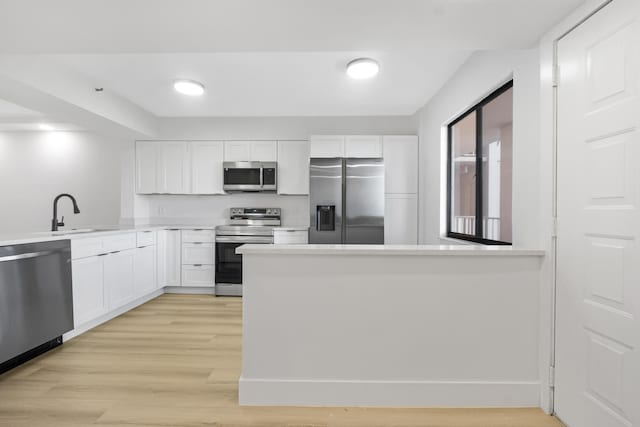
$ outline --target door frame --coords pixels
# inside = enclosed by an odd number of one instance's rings
[[[549,364],[549,413],[555,415],[555,376],[556,348],[557,338],[556,334],[557,304],[558,269],[557,246],[558,224],[557,225],[558,203],[558,125],[560,118],[558,114],[558,92],[559,70],[558,46],[560,41],[586,22],[615,0],[601,0],[601,2],[593,7],[581,18],[558,36],[553,39],[552,46],[553,51],[552,56],[552,218],[551,269],[552,273],[551,294],[550,345]]]

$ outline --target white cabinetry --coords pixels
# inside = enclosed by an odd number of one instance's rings
[[[341,135],[312,135],[310,138],[310,158],[328,158],[345,157],[345,137]]]
[[[102,315],[107,312],[107,306],[105,298],[104,279],[104,256],[93,256],[88,258],[74,259],[72,262],[72,276],[74,328]]]
[[[154,244],[153,246],[145,246],[136,248],[135,253],[135,278],[134,285],[135,295],[138,296],[144,295],[153,291],[157,288],[156,248]]]
[[[312,135],[310,138],[310,157],[315,158],[334,158],[339,157],[362,158],[379,158],[383,157],[383,148],[382,137],[378,135]]]
[[[189,192],[189,166],[188,145],[187,141],[137,141],[136,146],[136,191],[140,194],[151,194],[155,193],[172,194],[184,194]]]
[[[417,136],[383,136],[384,146],[385,178],[385,193],[404,194],[416,194],[418,191],[418,140]]]
[[[104,280],[107,299],[107,306],[109,310],[115,309],[131,301],[135,297],[134,280],[135,274],[134,270],[135,262],[135,249],[128,249],[108,254],[104,259]]]
[[[352,158],[381,158],[383,155],[383,145],[381,136],[377,135],[350,135],[345,137],[345,157]]]
[[[223,185],[223,173],[224,143],[221,141],[200,141],[198,142],[192,142],[190,146],[191,166],[191,193],[196,194],[224,194]]]
[[[158,192],[165,194],[183,194],[189,192],[189,167],[188,144],[184,141],[164,141],[159,143],[160,147],[159,158],[158,176],[159,184]]]
[[[277,161],[277,145],[276,141],[225,141],[224,146],[224,161]]]
[[[418,244],[418,232],[417,227],[418,221],[417,214],[418,210],[417,201],[417,194],[385,194],[385,244]]]
[[[309,142],[305,141],[278,141],[278,194],[291,195],[309,195]]]
[[[385,166],[385,244],[418,244],[418,238],[418,144],[418,138],[414,136],[383,136],[383,150]]]
[[[184,287],[215,287],[215,234],[214,230],[195,229],[182,231],[182,274],[181,285]]]
[[[178,228],[159,231],[158,248],[158,277],[158,287],[171,286],[180,286],[181,282],[181,232]]]

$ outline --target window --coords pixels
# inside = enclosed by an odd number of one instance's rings
[[[448,125],[448,205],[447,236],[487,244],[512,244],[512,153],[513,97],[513,80],[500,88]]]

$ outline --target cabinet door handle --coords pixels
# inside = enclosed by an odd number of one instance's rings
[[[112,254],[116,254],[122,252],[119,250],[110,252]]]
[[[101,256],[106,256],[109,254],[107,253],[101,253],[103,254],[99,254],[96,256],[103,257]]]
[[[202,267],[202,264],[194,264],[195,267]]]

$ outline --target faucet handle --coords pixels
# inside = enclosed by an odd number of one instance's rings
[[[58,226],[65,226],[64,221],[64,214],[61,219],[58,223]]]

